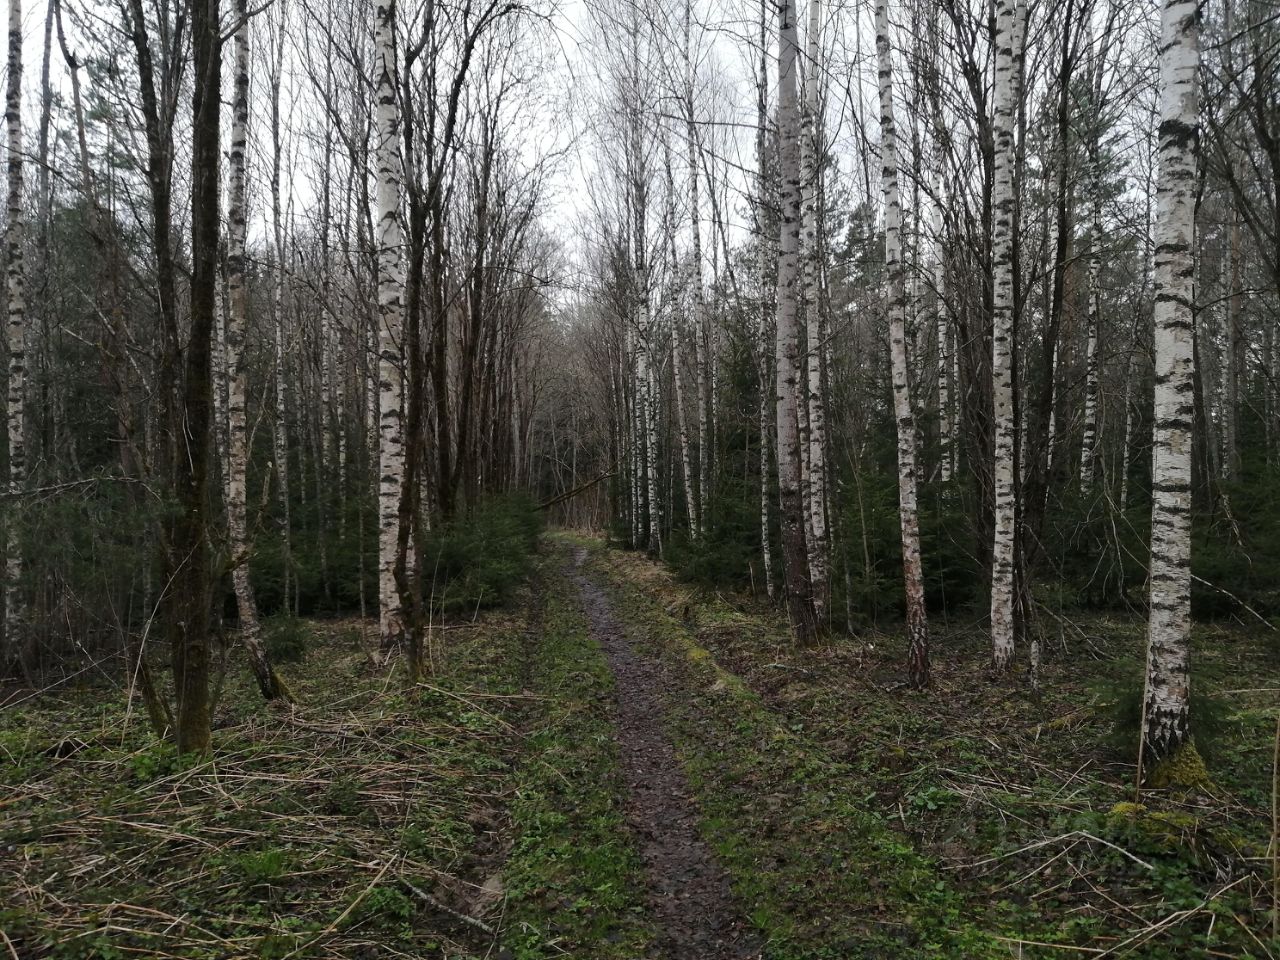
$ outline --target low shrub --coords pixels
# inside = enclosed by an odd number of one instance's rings
[[[522,495],[510,495],[491,499],[477,506],[466,516],[456,518],[428,535],[423,552],[421,573],[424,597],[434,610],[444,612],[464,612],[501,605],[508,599],[512,591],[528,575],[542,525],[541,513],[533,499]]]
[[[286,613],[280,613],[266,618],[263,624],[263,641],[267,652],[273,663],[297,663],[305,660],[309,646],[314,638],[312,629],[306,621]]]

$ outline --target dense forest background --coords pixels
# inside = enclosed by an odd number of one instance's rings
[[[1077,610],[1146,610],[1157,373],[1162,136],[1159,17],[1146,7],[1079,0],[1067,4],[851,6],[705,11],[696,4],[329,6],[278,1],[260,10],[133,4],[110,9],[57,2],[14,14],[9,73],[9,335],[6,662],[31,682],[135,649],[134,672],[185,642],[196,619],[220,636],[239,622],[256,650],[257,618],[381,611],[384,647],[415,641],[433,608],[482,604],[502,594],[505,573],[463,574],[505,522],[496,498],[526,492],[559,523],[606,528],[623,543],[661,556],[694,582],[787,599],[797,636],[908,623],[918,641],[912,676],[927,679],[927,617],[991,617],[996,666],[1031,663]],[[1190,419],[1191,612],[1271,628],[1277,582],[1275,324],[1277,305],[1277,32],[1265,4],[1231,2],[1201,12],[1192,152],[1193,264]],[[221,116],[211,116],[201,84],[220,78]]]

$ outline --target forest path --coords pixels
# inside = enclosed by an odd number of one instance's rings
[[[604,591],[582,567],[588,551],[580,547],[574,549],[570,579],[576,584],[593,639],[599,644],[616,682],[613,715],[626,794],[626,819],[636,836],[648,883],[647,900],[656,931],[655,956],[665,960],[750,960],[761,953],[730,890],[729,876],[698,831],[699,812],[672,743],[664,732],[663,691],[671,686],[664,664],[635,650]]]

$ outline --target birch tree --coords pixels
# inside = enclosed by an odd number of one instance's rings
[[[902,253],[898,150],[893,97],[893,76],[887,0],[878,0],[876,7],[876,38],[881,118],[881,158],[885,224],[885,258],[892,381],[897,438],[899,506],[909,650],[908,667],[912,685],[920,689],[929,683],[928,629],[921,555],[917,495],[916,440],[906,341],[906,285]]]
[[[771,323],[772,307],[770,293],[777,276],[766,226],[764,212],[769,191],[768,146],[768,0],[761,0],[759,15],[759,61],[757,87],[757,118],[755,134],[756,184],[757,195],[754,204],[759,292],[756,337],[758,384],[759,463],[760,485],[760,526],[761,554],[767,595],[771,600],[775,594],[771,528],[771,486],[774,419],[770,410],[770,399],[774,394]]]
[[[377,281],[379,314],[378,345],[379,554],[378,569],[380,635],[383,650],[389,652],[401,647],[405,639],[406,623],[395,574],[400,534],[399,527],[405,457],[402,427],[403,404],[402,357],[404,272],[403,253],[404,241],[401,213],[403,186],[399,144],[401,120],[397,95],[396,0],[376,0],[374,74],[376,87],[377,253]]]
[[[711,494],[713,458],[710,417],[712,404],[707,373],[708,317],[703,278],[700,182],[699,174],[700,152],[695,107],[695,71],[692,43],[692,0],[686,0],[683,25],[684,83],[684,104],[686,112],[686,135],[688,160],[691,243],[689,281],[693,295],[694,316],[693,329],[695,354],[699,442],[698,447],[698,468],[699,472],[697,517],[693,527],[696,536],[704,536]]]
[[[995,80],[993,120],[994,162],[992,253],[994,283],[992,313],[992,349],[994,537],[992,550],[990,615],[994,666],[999,671],[1011,666],[1014,648],[1014,586],[1017,503],[1013,374],[1015,350],[1014,335],[1014,239],[1016,200],[1014,193],[1015,145],[1014,128],[1017,106],[1014,95],[1020,51],[1015,48],[1015,0],[997,0],[994,38]]]
[[[797,406],[803,401],[798,374],[801,369],[799,264],[800,214],[801,190],[799,108],[797,92],[798,48],[795,4],[784,0],[778,6],[778,154],[781,180],[780,233],[777,267],[777,318],[775,340],[776,395],[775,414],[784,571],[789,618],[796,642],[803,645],[813,641],[817,628],[806,543],[804,492],[802,488],[802,453]]]
[[[237,25],[234,38],[234,84],[228,182],[227,311],[225,343],[227,374],[230,378],[226,404],[228,448],[227,515],[233,586],[236,598],[241,640],[262,695],[268,700],[292,700],[289,691],[269,661],[262,640],[262,633],[249,565],[251,546],[248,532],[247,499],[248,441],[247,416],[248,373],[244,355],[247,324],[247,289],[245,271],[246,198],[246,160],[249,108],[249,15],[246,0],[236,0],[233,9]]]
[[[24,258],[25,218],[23,203],[23,158],[21,105],[22,64],[22,19],[21,0],[9,0],[9,19],[8,79],[6,97],[6,120],[8,139],[8,223],[6,234],[8,377],[7,390],[8,464],[8,489],[11,499],[5,546],[5,643],[8,655],[0,661],[21,659],[24,655],[25,602],[22,591],[23,555],[20,535],[13,520],[26,480],[25,400],[26,388],[26,315]]]
[[[821,0],[810,0],[808,18],[805,96],[802,136],[802,208],[803,272],[805,332],[804,371],[797,379],[805,385],[804,402],[808,435],[801,440],[807,444],[805,493],[808,497],[806,529],[815,615],[820,623],[826,619],[829,602],[829,540],[826,515],[826,444],[825,405],[822,386],[823,312],[821,288],[822,228],[822,207],[821,184],[823,152],[823,137],[820,120],[821,101],[820,94],[823,65],[820,34]]]
[[[1190,641],[1192,430],[1194,410],[1194,217],[1199,128],[1199,7],[1195,0],[1165,0],[1161,16],[1159,163],[1155,232],[1154,305],[1154,408],[1149,625],[1143,735],[1146,767],[1156,780],[1192,782],[1204,775],[1191,738],[1189,649]]]

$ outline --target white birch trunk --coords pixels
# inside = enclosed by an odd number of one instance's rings
[[[406,624],[395,576],[399,534],[399,510],[404,479],[405,455],[403,429],[402,344],[403,335],[404,241],[400,213],[403,185],[399,143],[401,128],[399,102],[396,95],[397,72],[395,34],[395,0],[377,0],[375,16],[376,139],[378,304],[379,308],[378,347],[379,552],[378,573],[381,647],[387,651],[400,647],[405,639]]]
[[[1131,345],[1126,361],[1124,370],[1123,429],[1121,440],[1121,456],[1118,501],[1119,510],[1123,512],[1127,508],[1131,454],[1132,421],[1133,413],[1132,393],[1135,347]]]
[[[224,502],[230,502],[230,458],[228,406],[228,394],[230,382],[230,370],[227,353],[227,300],[224,289],[224,280],[220,272],[215,288],[215,332],[213,363],[214,367],[214,394],[216,433],[219,466]]]
[[[1145,752],[1149,768],[1174,761],[1191,740],[1189,706],[1191,475],[1194,400],[1193,301],[1195,180],[1199,130],[1198,101],[1199,42],[1198,5],[1194,0],[1165,0],[1162,11],[1159,170],[1155,243],[1153,494],[1150,575],[1149,636],[1144,714]]]
[[[713,463],[710,416],[712,404],[706,362],[706,346],[708,335],[708,313],[703,281],[702,243],[701,238],[699,149],[694,102],[695,92],[695,77],[691,41],[692,3],[686,0],[684,15],[685,105],[686,112],[690,202],[691,250],[690,283],[693,291],[695,360],[697,374],[698,446],[698,506],[696,532],[698,536],[704,535],[711,493],[711,479]]]
[[[821,230],[821,189],[822,133],[820,124],[821,88],[820,0],[810,0],[807,36],[808,64],[803,136],[807,163],[803,174],[805,192],[803,204],[804,286],[806,333],[806,389],[808,455],[807,460],[808,531],[809,567],[813,590],[815,614],[820,623],[827,619],[829,603],[829,539],[826,512],[826,438],[825,405],[822,387]]]
[[[772,554],[770,514],[771,439],[773,432],[770,398],[773,394],[770,325],[770,285],[773,278],[771,252],[765,229],[764,212],[768,189],[767,147],[768,13],[768,0],[761,0],[759,24],[759,77],[757,87],[757,121],[756,132],[757,196],[755,208],[757,235],[758,281],[760,285],[756,341],[759,393],[758,418],[760,438],[759,460],[760,482],[760,532],[762,561],[767,596],[772,600],[776,593]]]
[[[943,191],[945,187],[944,178],[939,175],[937,198],[933,213],[934,233],[933,241],[934,318],[936,333],[939,432],[940,480],[943,484],[950,483],[953,471],[953,448],[950,385],[951,348],[949,342],[949,327],[945,302],[946,286],[944,251],[944,225],[942,209]]]
[[[885,255],[893,397],[897,430],[897,450],[901,533],[909,647],[908,664],[912,685],[917,688],[927,685],[929,677],[928,635],[918,517],[915,425],[910,391],[906,323],[906,290],[901,243],[901,212],[896,128],[894,116],[891,49],[889,35],[888,0],[878,0],[876,7],[876,29],[881,117],[882,188],[885,206]]]
[[[797,91],[798,53],[795,7],[791,0],[782,0],[778,6],[779,34],[778,97],[779,161],[781,178],[780,229],[777,290],[777,323],[775,338],[777,453],[785,578],[790,622],[796,641],[802,645],[811,642],[817,632],[806,546],[805,507],[802,485],[802,453],[798,414],[801,398],[798,374],[801,368],[799,262],[801,183],[799,113]]]
[[[990,612],[994,667],[1003,671],[1011,665],[1014,651],[1014,579],[1017,494],[1015,479],[1015,420],[1013,386],[1014,347],[1013,336],[1013,285],[1014,175],[1015,159],[1014,126],[1016,109],[1015,92],[1019,52],[1015,44],[1016,19],[1013,0],[997,0],[995,39],[995,82],[993,124],[995,146],[993,200],[994,215],[992,249],[994,281],[992,353],[994,459],[992,473],[994,492],[994,531],[992,557]]]
[[[246,0],[236,0],[234,11],[238,21],[234,39],[235,69],[228,184],[228,208],[226,366],[229,377],[227,399],[228,476],[227,489],[228,536],[241,639],[261,692],[267,700],[291,698],[269,662],[262,642],[261,627],[249,572],[250,547],[247,516],[247,468],[248,458],[247,401],[247,370],[243,359],[247,324],[247,294],[245,276],[246,195],[246,153],[248,128],[249,58],[249,22]]]
[[[678,297],[671,315],[670,357],[672,368],[678,436],[682,465],[682,476],[690,539],[697,539],[700,535],[700,506],[695,492],[692,460],[686,410],[682,365],[683,339],[681,335],[681,308]],[[675,187],[669,140],[663,131],[664,166],[666,177],[666,200],[664,229],[668,240],[668,253],[673,274],[679,275],[679,264],[676,244]],[[700,289],[700,271],[696,280]],[[695,302],[701,300],[700,291]],[[696,214],[694,218],[696,235]]]
[[[290,591],[293,571],[289,465],[288,460],[288,409],[286,365],[286,322],[284,306],[285,240],[284,215],[281,202],[281,180],[282,148],[280,131],[279,72],[278,63],[272,83],[271,102],[272,158],[271,177],[271,193],[275,256],[273,281],[275,419],[273,435],[275,467],[277,480],[276,493],[281,514],[281,530],[283,553],[283,601],[285,609],[290,609]],[[296,584],[293,607],[297,606]]]
[[[1104,41],[1101,53],[1090,53],[1094,60],[1090,79],[1094,116],[1089,119],[1092,124],[1089,145],[1089,179],[1091,190],[1091,235],[1088,271],[1088,293],[1085,401],[1083,436],[1080,470],[1081,493],[1087,493],[1094,482],[1095,456],[1098,440],[1099,369],[1098,350],[1101,320],[1101,297],[1102,187],[1100,149],[1103,77],[1106,45]],[[1093,47],[1092,28],[1086,33],[1088,46]]]
[[[8,224],[6,234],[7,258],[7,334],[9,353],[7,393],[7,417],[9,456],[8,489],[12,499],[9,512],[10,519],[20,514],[16,506],[26,483],[25,397],[26,389],[26,321],[24,252],[25,220],[23,205],[23,156],[21,102],[22,62],[22,21],[21,0],[9,0],[9,25],[8,78],[6,101],[6,120],[8,139]],[[27,611],[21,583],[24,566],[21,538],[11,519],[5,531],[5,626],[4,639],[7,652],[0,660],[12,662],[24,656]],[[9,665],[0,661],[0,668]]]
[[[1085,400],[1083,434],[1079,480],[1082,493],[1087,493],[1094,481],[1094,457],[1097,441],[1097,430],[1099,383],[1099,370],[1098,349],[1100,328],[1100,282],[1101,260],[1100,245],[1101,233],[1100,202],[1095,198],[1093,205],[1093,221],[1088,274],[1088,295]]]
[[[1243,260],[1241,244],[1241,220],[1237,209],[1230,230],[1230,264],[1226,330],[1226,347],[1223,365],[1222,476],[1231,483],[1238,478],[1240,469],[1238,434],[1241,377],[1244,369],[1242,326],[1241,321],[1244,303],[1242,288],[1242,275]]]

